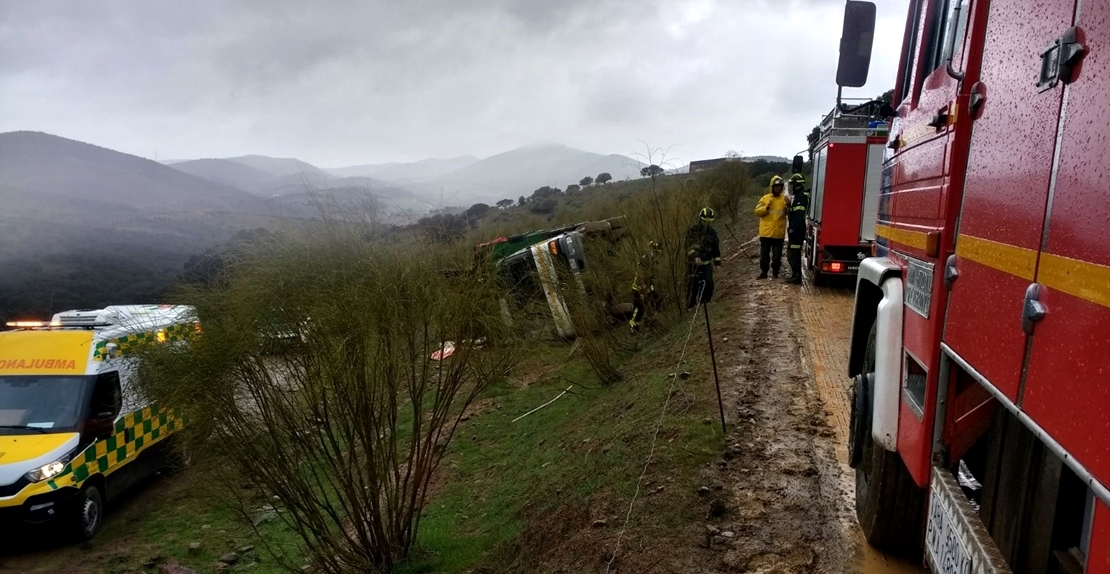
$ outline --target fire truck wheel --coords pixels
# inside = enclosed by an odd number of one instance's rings
[[[860,432],[859,443],[850,452],[850,456],[858,457],[859,461],[856,465],[856,508],[857,518],[866,539],[872,546],[910,554],[920,553],[923,534],[925,513],[926,491],[917,487],[898,454],[890,451],[875,443],[870,432]],[[872,327],[865,354],[862,379],[866,380],[874,372],[877,325]],[[871,421],[871,402],[868,396],[868,401],[861,406],[868,412],[853,415],[853,420]]]
[[[78,495],[73,515],[70,519],[70,528],[73,535],[78,541],[86,541],[92,539],[97,533],[102,523],[104,509],[103,498],[100,488],[94,484],[88,484],[83,487]]]
[[[862,373],[854,379],[850,417],[848,442],[849,464],[851,468],[857,468],[861,462],[864,449],[865,435],[870,433],[871,421],[871,398],[873,383],[873,376],[869,373]]]

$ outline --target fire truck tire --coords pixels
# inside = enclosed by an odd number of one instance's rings
[[[909,554],[920,554],[923,537],[924,522],[926,511],[926,490],[917,487],[898,454],[890,451],[875,443],[870,432],[863,432],[859,434],[862,440],[849,453],[856,452],[859,461],[856,467],[856,510],[857,518],[866,539],[872,546]],[[861,379],[874,372],[877,325],[873,325],[868,340]],[[852,417],[861,421],[871,421],[871,404],[868,400],[864,407],[867,412]]]
[[[871,400],[873,377],[866,373],[862,373],[856,377],[853,385],[848,439],[849,467],[854,468],[858,467],[862,460],[866,435],[870,433],[871,421]]]

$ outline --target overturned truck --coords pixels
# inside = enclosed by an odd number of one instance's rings
[[[545,301],[559,336],[573,339],[576,334],[567,301],[568,289],[575,289],[581,296],[586,297],[586,288],[580,275],[586,267],[585,242],[592,237],[605,238],[610,241],[617,241],[627,233],[625,218],[621,216],[604,220],[587,222],[548,230],[538,230],[509,237],[503,237],[479,245],[476,250],[477,262],[495,265],[499,276],[513,292],[512,301],[502,300],[502,309],[508,321],[512,322],[513,308],[520,311],[527,302],[539,299]]]

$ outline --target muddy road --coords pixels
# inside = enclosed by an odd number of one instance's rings
[[[715,561],[706,565],[719,572],[925,572],[916,564],[879,553],[864,543],[854,515],[854,474],[847,464],[847,440],[849,417],[847,353],[852,303],[852,287],[816,288],[808,284],[800,287],[773,280],[756,280],[753,273],[727,275],[718,283],[741,304],[733,317],[714,317],[715,335],[724,349],[718,355],[730,419],[735,421],[729,430],[728,447],[718,468],[706,472],[705,479],[726,486],[717,504],[722,519],[709,518],[707,531],[734,532],[735,541],[722,541]]]

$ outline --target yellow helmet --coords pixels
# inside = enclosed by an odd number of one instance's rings
[[[712,222],[715,218],[715,212],[711,207],[706,207],[701,210],[699,214],[699,218],[703,221]]]
[[[769,187],[773,188],[777,186],[784,186],[784,181],[780,176],[776,175],[771,178],[770,182]]]
[[[796,173],[791,176],[789,181],[792,183],[796,183],[804,185],[806,182],[805,178],[801,173]]]

